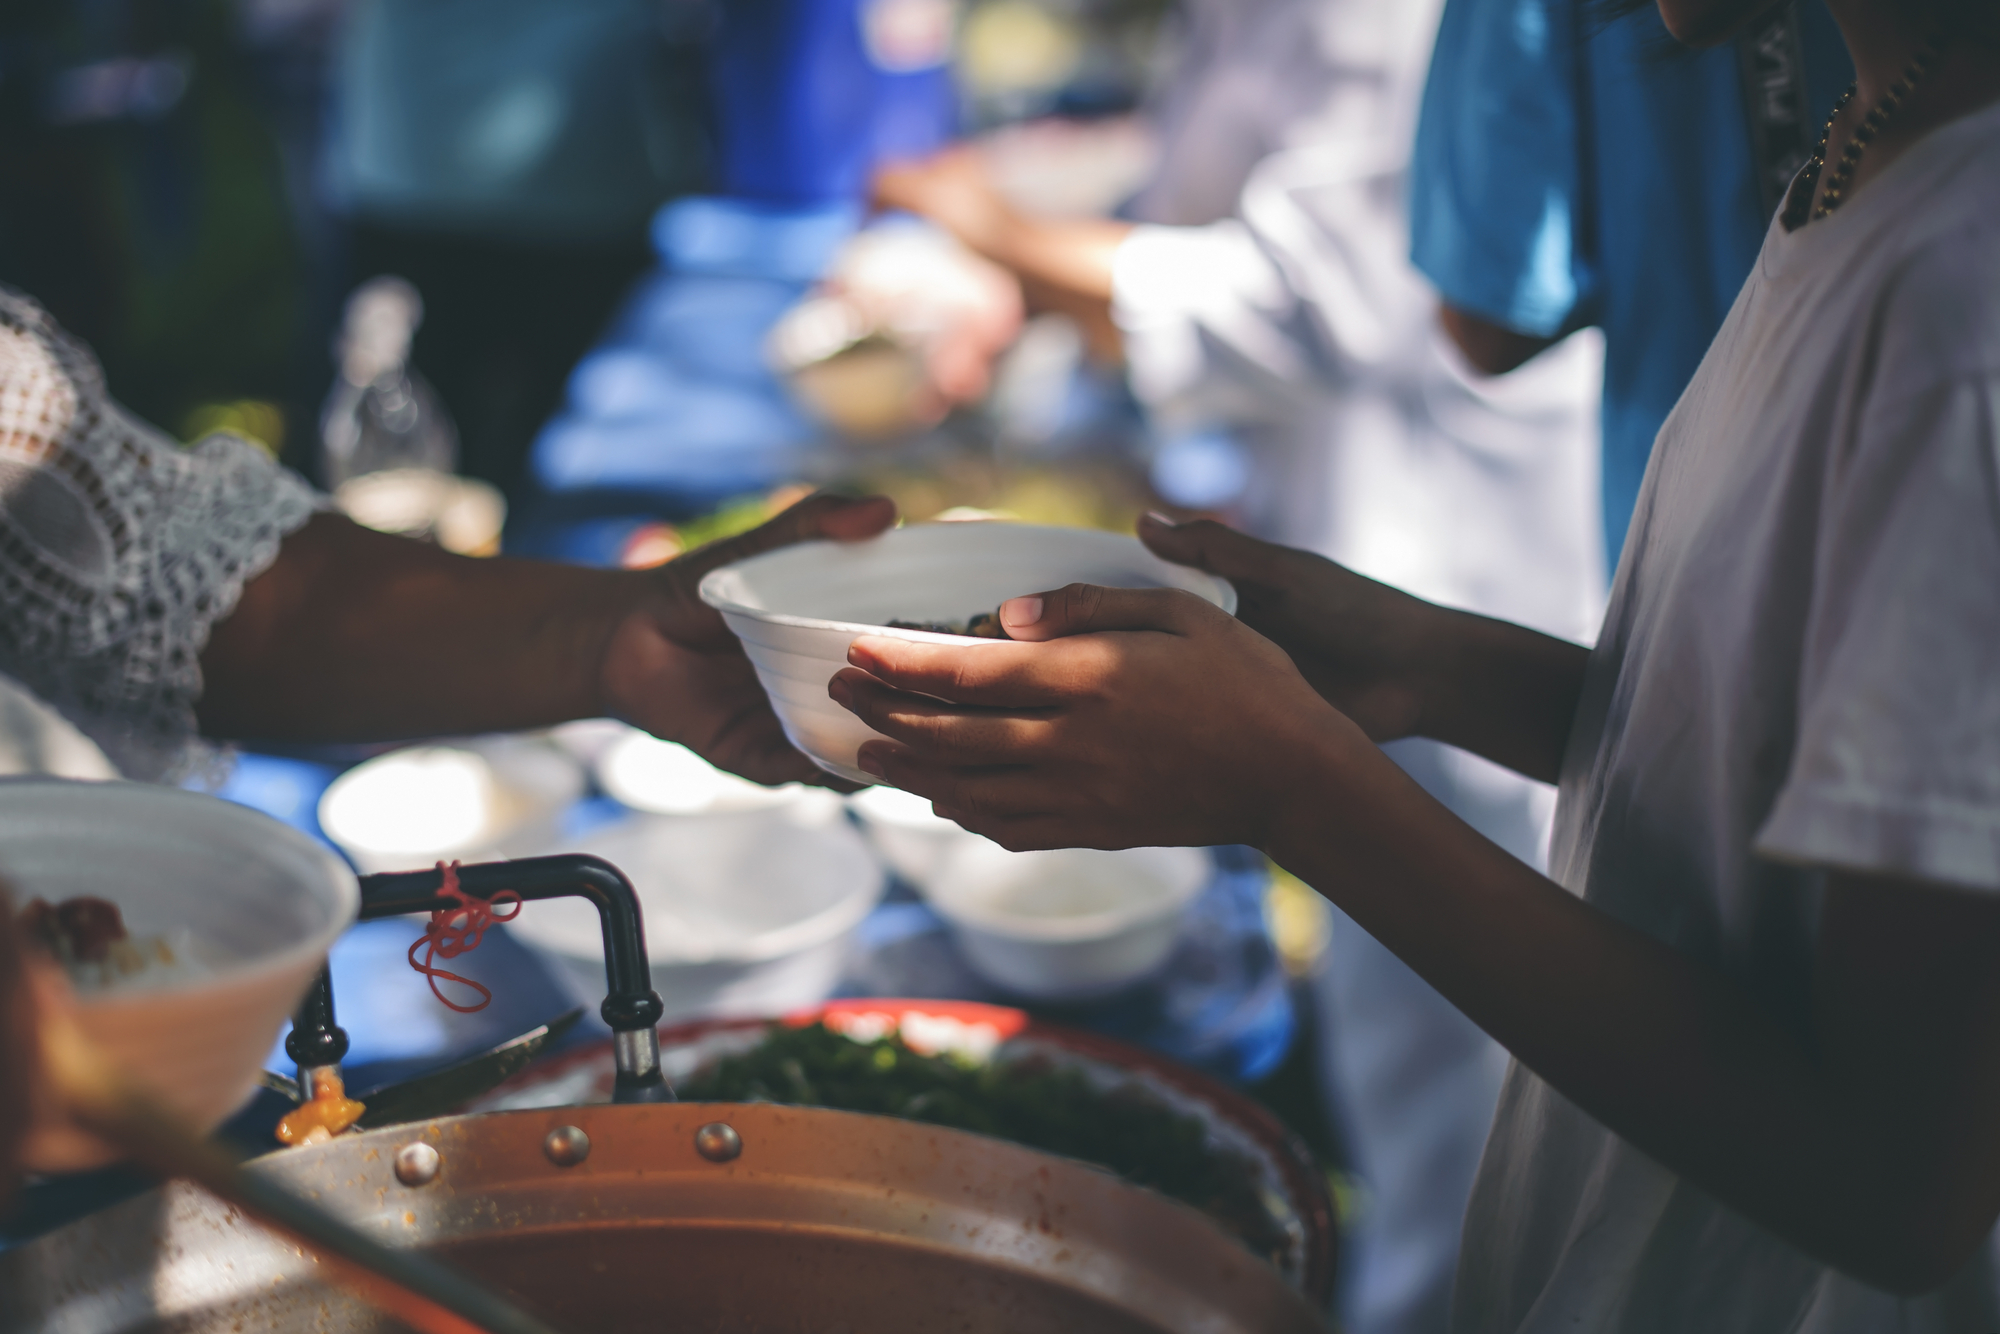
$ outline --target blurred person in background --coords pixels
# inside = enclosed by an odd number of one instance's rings
[[[1588,637],[1601,604],[1602,562],[1594,497],[1599,350],[1594,335],[1570,340],[1505,378],[1480,377],[1439,329],[1437,294],[1410,265],[1406,170],[1439,4],[1343,0],[1204,0],[1191,6],[1185,63],[1159,110],[1162,168],[1133,205],[1141,223],[1026,216],[1003,199],[972,149],[879,173],[877,202],[926,215],[1020,277],[1032,302],[1071,314],[1124,357],[1134,389],[1169,438],[1225,433],[1252,462],[1241,511],[1258,533],[1321,553],[1397,587],[1465,609],[1508,616],[1574,641]],[[1364,931],[1337,918],[1327,962],[1315,983],[1322,1011],[1322,1065],[1344,1142],[1368,1195],[1343,1265],[1342,1319],[1357,1334],[1416,1334],[1445,1328],[1463,1210],[1506,1064],[1503,1052]],[[1433,795],[1525,863],[1542,865],[1553,790],[1432,740],[1402,740],[1389,751]]]
[[[1605,336],[1602,495],[1606,555],[1617,563],[1655,436],[1689,381],[1748,275],[1784,191],[1807,157],[1833,101],[1854,77],[1852,62],[1824,0],[1795,0],[1774,6],[1734,40],[1697,51],[1674,42],[1653,5],[1622,0],[1450,0],[1439,32],[1412,169],[1413,257],[1446,301],[1446,326],[1472,363],[1490,374],[1507,372],[1577,327],[1598,326]]]
[[[439,393],[459,432],[461,472],[513,492],[535,434],[560,403],[565,379],[650,259],[646,223],[663,200],[703,187],[709,174],[707,88],[703,50],[709,11],[697,0],[349,0],[333,58],[333,98],[323,184],[330,206],[346,225],[348,286],[388,273],[413,283],[425,306],[411,362]]]
[[[13,0],[0,6],[0,281],[37,293],[64,324],[91,341],[133,408],[182,439],[224,426],[271,449],[307,446],[328,363],[303,298],[308,279],[279,150],[264,119],[259,65],[244,43],[237,0]],[[311,383],[302,383],[301,366],[311,361]]]
[[[201,776],[209,740],[360,741],[517,730],[576,718],[622,716],[757,782],[811,780],[818,770],[785,739],[740,645],[694,593],[701,573],[727,561],[805,537],[872,536],[894,518],[890,503],[808,499],[755,531],[646,572],[602,571],[528,561],[462,558],[413,540],[372,532],[323,509],[323,497],[240,438],[218,433],[184,450],[113,401],[95,359],[29,298],[0,286],[0,679],[10,678],[61,714],[131,780],[172,781]]]

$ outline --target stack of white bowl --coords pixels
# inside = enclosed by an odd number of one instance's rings
[[[816,1004],[832,994],[844,965],[853,930],[881,898],[887,878],[875,853],[847,818],[839,796],[797,783],[769,789],[719,770],[688,749],[628,728],[599,738],[590,753],[599,785],[632,813],[562,843],[560,850],[593,853],[617,865],[634,884],[643,905],[653,982],[665,1001],[667,1022],[707,1016],[779,1014]],[[531,904],[513,930],[520,940],[549,957],[576,996],[594,1005],[606,988],[596,912],[578,900]]]
[[[585,789],[582,768],[562,749],[534,736],[495,736],[451,744],[409,747],[369,760],[337,778],[322,797],[318,812],[323,831],[366,873],[425,869],[440,861],[480,861],[544,850],[556,835],[561,816]]]
[[[1045,1000],[1082,1000],[1114,992],[1155,972],[1171,953],[1184,913],[1212,877],[1208,855],[1196,849],[1148,848],[1109,852],[1081,849],[1015,853],[935,815],[928,800],[888,787],[875,787],[850,797],[850,804],[887,862],[916,888],[945,921],[968,964],[990,982],[1018,995]]]
[[[999,523],[913,525],[861,544],[810,543],[769,553],[710,574],[700,590],[740,637],[791,740],[829,772],[860,782],[873,781],[854,764],[859,746],[877,735],[826,695],[855,638],[871,635],[989,650],[1005,642],[887,628],[888,620],[961,622],[1012,597],[1083,581],[1117,587],[1182,588],[1233,613],[1234,588],[1209,574],[1161,561],[1133,538],[1097,531]],[[850,800],[882,856],[944,917],[968,963],[990,981],[1018,994],[1043,999],[1077,999],[1106,994],[1138,981],[1165,963],[1186,910],[1211,877],[1208,856],[1189,848],[1011,853],[934,815],[927,800],[887,788],[873,788]]]

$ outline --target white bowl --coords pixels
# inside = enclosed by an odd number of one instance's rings
[[[874,786],[848,797],[849,806],[859,817],[872,843],[898,875],[920,889],[928,889],[937,879],[951,854],[966,844],[985,844],[989,841],[934,813],[930,800],[889,786]]]
[[[583,773],[574,758],[558,747],[531,737],[495,736],[457,745],[408,747],[370,760],[339,776],[323,795],[317,812],[324,832],[367,874],[427,868],[442,860],[479,861],[517,855],[545,844],[554,834],[562,812],[584,792]]]
[[[607,794],[631,809],[661,814],[683,815],[734,812],[782,807],[820,790],[796,782],[768,788],[717,768],[687,747],[653,737],[637,728],[627,728],[627,734],[610,743],[596,758],[593,767],[599,783]]]
[[[883,868],[833,793],[817,792],[777,809],[691,816],[636,814],[567,842],[564,850],[597,854],[620,868],[634,884],[642,904],[653,984],[663,997],[668,1022],[698,1017],[777,1014],[817,1003],[831,994],[845,960],[848,936],[880,899],[886,880]],[[601,931],[595,910],[579,900],[529,903],[510,929],[517,939],[551,957],[577,998],[595,1007],[606,991]]]
[[[983,839],[952,852],[925,896],[949,925],[965,959],[988,980],[1019,994],[1044,999],[1082,999],[1117,991],[1156,970],[1170,955],[1182,916],[1211,878],[1212,866],[1205,852],[1187,848],[1141,848],[1115,852],[1075,849],[1014,853]]]
[[[915,525],[860,543],[811,542],[770,552],[713,572],[700,585],[702,599],[719,610],[744,646],[790,739],[823,769],[864,785],[875,780],[854,765],[858,746],[879,735],[826,696],[826,683],[845,665],[848,646],[860,635],[875,635],[925,642],[988,646],[1003,642],[886,628],[889,619],[961,621],[1011,598],[1081,581],[1117,587],[1183,588],[1233,613],[1236,601],[1232,586],[1210,574],[1160,560],[1134,538],[1099,531],[991,522]]]
[[[149,983],[143,974],[111,989],[78,993],[78,1019],[83,1032],[125,1072],[203,1132],[220,1123],[250,1096],[262,1062],[338,936],[356,917],[359,895],[354,875],[330,849],[265,815],[219,798],[148,784],[13,780],[0,783],[0,869],[19,901],[94,896],[116,903],[132,936],[188,934],[204,975]],[[105,1161],[90,1140],[64,1133],[33,1146],[33,1165],[41,1171],[70,1170]]]

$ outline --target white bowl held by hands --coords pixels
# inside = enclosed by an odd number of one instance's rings
[[[355,875],[328,848],[272,818],[219,798],[149,784],[12,780],[0,783],[0,872],[12,886],[17,911],[31,899],[101,898],[118,905],[130,937],[177,937],[195,965],[151,980],[144,971],[111,988],[78,992],[76,1017],[83,1033],[129,1077],[201,1131],[212,1129],[248,1099],[265,1057],[338,936],[355,919],[359,897]],[[73,1170],[106,1160],[90,1139],[64,1132],[31,1145],[32,1166],[42,1171]]]
[[[967,962],[990,981],[1027,997],[1072,1000],[1104,995],[1138,981],[1164,963],[1172,949],[1182,916],[1211,879],[1212,865],[1204,850],[1185,848],[1139,848],[1113,852],[1075,849],[1015,853],[982,839],[953,850],[924,895],[947,922]]]
[[[1234,613],[1235,590],[1223,579],[1157,558],[1134,538],[1095,530],[981,522],[914,525],[860,543],[810,542],[770,552],[710,573],[700,585],[702,599],[719,610],[753,662],[786,733],[797,747],[830,773],[864,784],[875,780],[854,764],[859,745],[879,735],[826,696],[827,683],[844,665],[852,641],[863,634],[981,648],[1005,642],[888,628],[888,620],[963,622],[976,613],[992,611],[1009,598],[1082,582],[1125,588],[1180,588]]]

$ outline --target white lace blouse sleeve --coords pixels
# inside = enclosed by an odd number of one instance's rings
[[[203,689],[199,655],[214,624],[233,610],[244,584],[272,562],[283,538],[308,520],[319,504],[310,487],[243,440],[217,434],[185,450],[111,401],[95,358],[27,298],[0,286],[0,617],[0,670],[27,685],[100,746],[126,777],[171,782],[201,765],[209,753],[198,742],[194,706]]]

